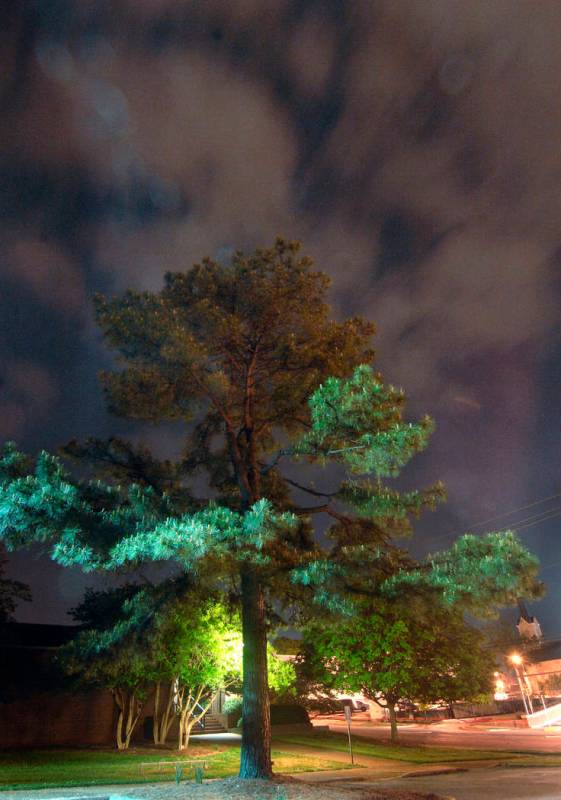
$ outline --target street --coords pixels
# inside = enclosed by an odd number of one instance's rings
[[[475,769],[456,773],[355,784],[362,787],[367,786],[374,788],[408,789],[409,791],[430,792],[446,797],[453,797],[457,800],[530,800],[559,800],[561,796],[561,768],[512,768],[491,768]]]
[[[561,727],[549,729],[545,731],[522,728],[510,728],[498,721],[488,727],[460,720],[447,720],[428,725],[407,723],[399,725],[399,736],[402,743],[409,744],[458,747],[494,750],[507,750],[555,753],[561,753]],[[366,720],[353,718],[352,727],[353,735],[381,741],[389,741],[389,725],[373,723]],[[345,719],[332,717],[314,720],[314,725],[328,725],[331,731],[346,732]]]

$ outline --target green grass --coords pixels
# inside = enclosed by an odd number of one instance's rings
[[[168,752],[122,752],[99,750],[47,750],[11,751],[0,753],[0,791],[11,789],[68,788],[79,786],[154,782],[176,780],[173,763],[163,772],[156,771],[156,767],[140,770],[140,763],[167,761],[171,762],[195,759],[207,760],[208,768],[205,772],[205,778],[222,778],[237,774],[239,767],[239,746],[225,747],[194,747],[182,755]],[[290,753],[290,747],[272,751],[275,772],[300,772],[346,768],[347,765],[329,760],[328,754],[308,755]],[[193,781],[193,768],[185,769],[184,778]]]
[[[463,761],[498,760],[505,761],[513,758],[517,759],[521,756],[520,752],[512,752],[424,746],[394,745],[381,742],[368,741],[362,738],[353,737],[353,750],[356,755],[361,755],[420,764],[445,763]],[[325,733],[311,736],[299,735],[288,735],[276,738],[276,742],[286,745],[295,744],[305,745],[319,750],[348,751],[348,740],[346,735],[335,733]]]

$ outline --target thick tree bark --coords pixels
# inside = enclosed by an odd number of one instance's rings
[[[392,743],[398,743],[398,732],[396,712],[394,704],[388,702],[388,707],[390,723],[390,727],[391,731],[390,738]]]
[[[267,664],[267,645],[264,592],[258,578],[247,568],[241,572],[243,645],[243,702],[242,713],[243,719],[242,740],[239,777],[249,779],[258,778],[267,779],[272,776],[272,768],[270,752],[271,732]]]

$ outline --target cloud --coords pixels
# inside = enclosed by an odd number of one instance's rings
[[[2,359],[3,365],[0,374],[0,439],[19,439],[24,432],[28,433],[46,420],[58,395],[58,387],[49,372],[42,365],[27,361],[10,359],[9,356]]]
[[[77,263],[63,251],[59,243],[45,241],[20,233],[8,238],[3,243],[2,268],[4,276],[25,286],[38,302],[66,314],[80,310],[85,302],[85,290],[83,276]]]
[[[80,307],[86,283],[108,290],[159,287],[164,270],[185,269],[203,256],[266,244],[278,233],[299,238],[334,281],[332,298],[338,314],[363,313],[377,321],[379,362],[391,381],[405,386],[416,410],[429,410],[439,423],[432,452],[424,462],[427,474],[447,478],[455,503],[468,511],[477,503],[503,502],[524,492],[530,470],[539,468],[532,450],[535,417],[543,401],[538,386],[540,365],[559,323],[558,272],[561,152],[561,6],[554,2],[436,0],[341,4],[300,4],[287,0],[210,0],[205,4],[167,0],[122,0],[97,24],[98,38],[85,34],[77,11],[76,29],[66,40],[37,42],[21,102],[7,111],[0,132],[3,150],[31,163],[64,165],[98,188],[96,212],[78,218],[68,230],[63,205],[52,238],[42,236],[44,208],[28,212],[23,237],[19,218],[8,256],[8,274],[53,308]],[[88,195],[77,192],[74,205],[88,205]]]
[[[113,68],[114,80],[126,97],[135,134],[135,152],[148,171],[176,184],[188,198],[190,210],[184,219],[162,223],[152,229],[123,231],[111,221],[99,229],[98,250],[100,260],[120,274],[120,279],[140,285],[154,284],[154,273],[159,280],[163,269],[182,269],[224,245],[253,246],[256,241],[267,242],[277,233],[294,227],[294,210],[291,204],[291,177],[294,169],[296,142],[285,115],[266,88],[232,72],[224,62],[191,52],[152,57],[143,55],[137,59],[126,53]]]

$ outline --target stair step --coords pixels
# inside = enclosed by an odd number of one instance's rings
[[[226,732],[225,729],[218,719],[211,714],[207,714],[204,719],[204,726],[201,726],[199,722],[195,727],[198,734],[209,733],[221,733]]]

